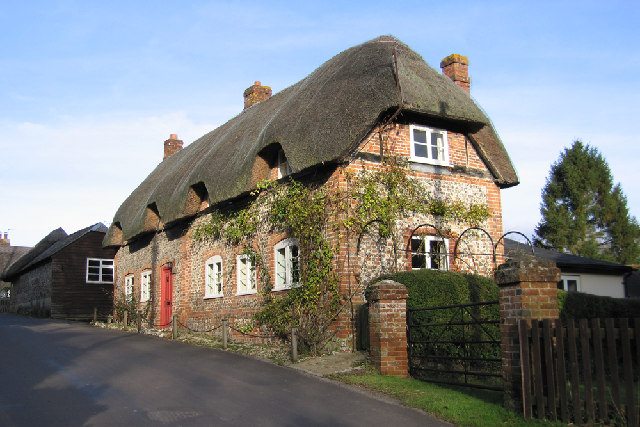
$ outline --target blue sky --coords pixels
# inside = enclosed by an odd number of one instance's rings
[[[162,159],[162,142],[175,132],[186,145],[242,111],[242,92],[257,79],[277,92],[299,81],[335,54],[383,34],[393,34],[417,52],[436,69],[441,59],[454,52],[470,57],[471,94],[491,118],[519,173],[521,185],[502,191],[505,231],[518,230],[530,236],[539,219],[540,193],[552,163],[576,138],[595,147],[604,155],[628,199],[631,214],[640,217],[640,188],[637,169],[640,164],[640,142],[633,126],[640,116],[640,3],[629,1],[517,1],[473,2],[411,1],[396,3],[377,1],[326,2],[118,1],[39,1],[23,2],[0,0],[0,23],[4,31],[0,41],[0,198],[0,231],[8,231],[13,245],[33,245],[58,226],[70,233],[99,221],[109,224],[118,206]]]

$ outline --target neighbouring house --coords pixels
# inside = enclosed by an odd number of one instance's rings
[[[355,178],[369,171],[386,170],[390,158],[404,160],[404,173],[422,185],[425,201],[434,200],[442,206],[477,206],[483,213],[476,223],[453,216],[411,211],[394,221],[394,235],[382,237],[375,217],[355,235],[345,224],[345,216],[337,213],[329,221],[327,239],[336,252],[332,261],[344,307],[333,320],[334,342],[345,349],[354,347],[355,311],[364,301],[364,287],[381,273],[401,269],[433,268],[490,273],[495,266],[492,242],[503,236],[500,190],[518,184],[518,176],[490,120],[469,96],[468,58],[454,53],[440,63],[444,75],[431,68],[415,51],[391,36],[382,36],[336,55],[298,83],[271,96],[271,89],[257,82],[244,91],[245,109],[231,120],[185,147],[174,133],[164,144],[164,159],[118,208],[103,244],[116,249],[115,299],[133,298],[149,310],[149,319],[155,326],[166,326],[174,313],[182,324],[202,331],[227,318],[232,325],[250,330],[254,325],[252,317],[262,306],[266,297],[285,293],[299,284],[299,239],[276,227],[259,224],[250,242],[234,243],[220,237],[198,238],[196,232],[222,212],[232,215],[256,198],[254,189],[266,179],[285,183],[291,180],[325,190],[327,194],[352,194]],[[472,225],[482,229],[467,231]]]
[[[9,266],[32,248],[29,247],[17,246],[11,246],[9,237],[7,232],[3,233],[0,233],[0,277]],[[9,309],[9,304],[11,292],[11,282],[6,282],[0,279],[0,312],[7,312]]]
[[[635,296],[629,286],[628,282],[634,269],[632,266],[603,261],[531,246],[527,243],[522,243],[505,237],[504,242],[505,257],[516,258],[524,255],[531,256],[544,260],[554,262],[561,271],[561,280],[558,284],[558,288],[570,292],[582,292],[595,295],[622,298]]]
[[[113,311],[113,278],[115,249],[102,247],[102,241],[108,228],[100,222],[69,235],[61,228],[54,230],[10,266],[2,276],[2,280],[11,282],[13,287],[10,300],[10,311],[39,316],[80,320],[91,319],[97,307],[99,317],[106,318]]]

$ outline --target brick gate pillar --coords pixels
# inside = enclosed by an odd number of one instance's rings
[[[369,309],[370,354],[372,363],[382,374],[386,375],[408,377],[407,337],[406,332],[406,300],[408,296],[408,291],[404,285],[390,280],[384,280],[373,285],[368,297]]]
[[[499,266],[495,274],[495,280],[499,288],[500,320],[502,364],[505,393],[505,406],[511,409],[522,409],[522,380],[520,360],[520,347],[518,329],[519,320],[544,319],[555,319],[559,317],[557,290],[557,284],[561,277],[560,271],[553,262],[542,261],[531,257],[513,260]]]

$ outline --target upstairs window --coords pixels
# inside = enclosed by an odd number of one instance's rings
[[[147,270],[142,272],[141,276],[140,285],[140,301],[143,302],[149,301],[150,297],[151,279],[151,270]]]
[[[255,257],[248,254],[237,255],[237,295],[257,293],[256,279]]]
[[[447,131],[439,129],[415,125],[410,125],[411,161],[439,165],[448,165],[449,161],[448,156]]]
[[[217,255],[208,259],[205,264],[205,294],[204,298],[214,298],[223,296],[222,266],[222,260],[221,256]]]
[[[411,242],[411,266],[413,270],[424,269],[448,270],[448,240],[434,236],[413,236]]]
[[[130,300],[133,294],[134,282],[134,276],[132,275],[126,275],[124,279],[124,295],[126,300]]]
[[[291,174],[291,169],[289,165],[288,161],[283,150],[278,150],[276,166],[277,168],[277,178],[280,179],[285,177]]]
[[[112,284],[114,275],[114,259],[105,259],[87,258],[86,279],[86,283],[99,283],[97,284],[107,283]]]
[[[274,290],[289,289],[292,287],[299,285],[300,278],[299,259],[299,254],[298,239],[286,239],[275,246],[275,285]]]

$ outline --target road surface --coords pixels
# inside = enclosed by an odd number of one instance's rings
[[[27,318],[0,313],[0,426],[149,426],[154,425],[211,426],[437,426],[445,424],[421,412],[379,399],[345,386],[267,362],[227,352],[197,347],[153,337],[97,328],[81,323]]]

